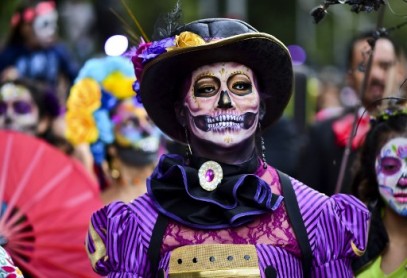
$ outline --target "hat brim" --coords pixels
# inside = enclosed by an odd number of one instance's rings
[[[280,117],[289,101],[292,92],[293,72],[290,54],[284,44],[274,37],[265,33],[245,33],[199,46],[179,48],[164,53],[146,65],[141,78],[140,94],[144,106],[153,122],[165,133],[173,139],[186,144],[184,127],[177,121],[174,102],[181,98],[183,81],[198,67],[219,62],[236,62],[244,65],[252,69],[257,79],[261,98],[264,102],[266,107],[265,115],[260,122],[263,128],[267,127]]]

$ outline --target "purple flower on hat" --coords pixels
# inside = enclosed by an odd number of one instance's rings
[[[144,51],[138,56],[144,59],[142,64],[144,64],[160,55],[161,54],[167,52],[167,48],[175,46],[174,41],[175,37],[170,37],[159,41],[155,41],[146,48],[145,47]]]
[[[137,79],[140,79],[145,64],[163,53],[167,52],[167,48],[175,46],[175,37],[170,37],[157,41],[145,43],[146,42],[142,41],[135,50],[134,48],[125,56],[130,56],[132,61]]]
[[[149,42],[151,43],[142,43],[135,49],[136,50],[132,49],[130,54],[128,55],[132,55],[131,58],[134,68],[137,79],[140,79],[141,77],[142,69],[143,71],[144,58],[140,56],[144,53],[143,52],[153,43]]]

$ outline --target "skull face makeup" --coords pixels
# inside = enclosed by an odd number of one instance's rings
[[[192,81],[190,86],[184,99],[184,105],[187,111],[188,125],[191,133],[197,138],[201,140],[208,141],[216,145],[227,148],[241,143],[250,137],[255,133],[258,123],[259,118],[260,98],[254,80],[254,76],[252,70],[245,66],[237,63],[228,62],[226,63],[217,63],[200,67],[192,72]]]
[[[58,18],[58,14],[55,8],[50,2],[44,2],[37,5],[38,14],[33,21],[33,30],[36,37],[39,43],[43,46],[48,46],[54,42],[57,31],[58,26],[57,25]]]
[[[160,146],[160,131],[150,120],[145,110],[142,106],[137,106],[132,99],[125,99],[118,107],[116,112],[113,116],[112,119],[114,126],[115,137],[118,144],[123,147],[131,147],[136,150],[139,150],[143,152],[157,152]]]
[[[383,146],[376,160],[375,165],[380,194],[386,203],[397,213],[403,216],[407,216],[407,138],[402,137],[398,137],[392,139]]]
[[[22,86],[11,84],[4,84],[0,89],[0,128],[21,131],[27,133],[34,134],[36,131],[36,127],[39,121],[39,111],[28,89]]]

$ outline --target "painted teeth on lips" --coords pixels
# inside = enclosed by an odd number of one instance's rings
[[[220,115],[213,117],[208,117],[207,119],[207,123],[210,124],[222,122],[234,122],[238,123],[243,122],[244,118],[244,116],[242,115],[233,115],[225,114],[227,115],[222,114],[224,115]]]
[[[209,124],[208,125],[209,130],[215,131],[219,131],[223,130],[228,129],[231,131],[236,131],[243,128],[244,123],[228,122],[217,122],[219,123]]]
[[[228,130],[229,131],[237,131],[243,128],[244,126],[244,116],[242,115],[237,115],[223,114],[212,117],[206,117],[208,129],[215,132]]]

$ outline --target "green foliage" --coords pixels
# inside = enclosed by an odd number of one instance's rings
[[[4,43],[7,38],[10,28],[10,22],[13,12],[19,4],[20,4],[21,0],[1,0],[0,9],[0,48]]]

